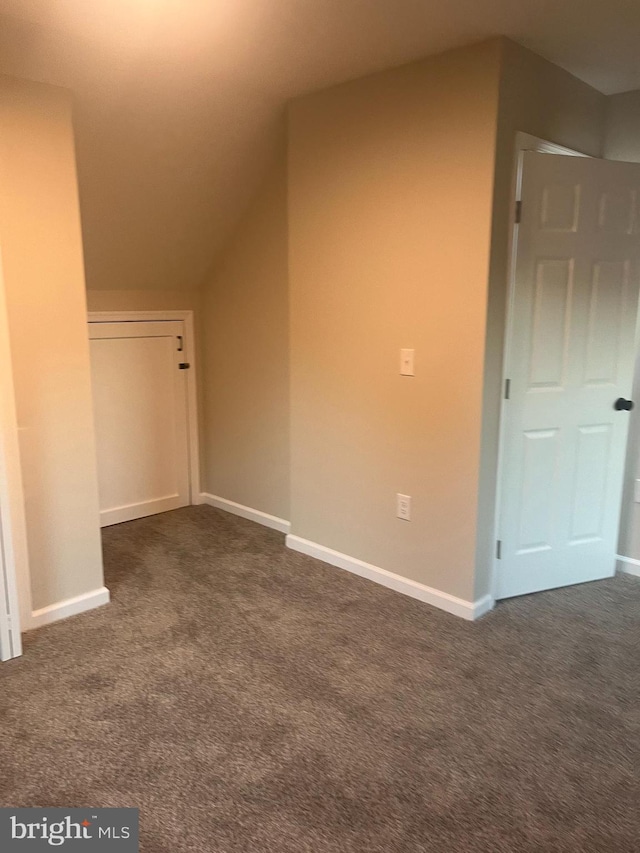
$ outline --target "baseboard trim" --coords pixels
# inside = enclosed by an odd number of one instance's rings
[[[474,602],[464,600],[394,573],[297,536],[289,534],[286,538],[286,544],[288,548],[350,572],[408,596],[434,606],[451,614],[472,621],[478,619],[492,609],[495,603],[492,597],[487,595]]]
[[[101,511],[100,516],[100,527],[105,527],[178,509],[188,505],[189,497],[170,496]]]
[[[290,529],[290,522],[286,520],[218,496],[204,492],[199,495],[202,503],[230,513],[278,531],[282,533],[288,534]]]
[[[620,571],[640,578],[640,560],[619,555],[617,555],[616,558],[619,572]]]
[[[107,604],[110,599],[110,592],[105,586],[92,591],[48,606],[32,612],[30,623],[22,628],[25,630],[34,629]]]

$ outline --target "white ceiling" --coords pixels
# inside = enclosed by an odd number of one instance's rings
[[[294,95],[454,47],[498,35],[509,36],[608,94],[640,87],[640,3],[636,0],[432,0],[425,3],[417,0],[0,0],[0,37],[0,71],[69,87],[76,95],[76,131],[88,285],[93,288],[198,287],[256,186],[276,142],[283,103]]]

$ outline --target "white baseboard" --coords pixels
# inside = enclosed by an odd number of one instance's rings
[[[619,555],[617,555],[616,558],[618,571],[638,577],[640,577],[640,560]]]
[[[464,600],[404,577],[297,536],[289,534],[286,538],[286,543],[289,548],[360,576],[401,593],[436,607],[456,616],[469,620],[476,620],[493,608],[495,602],[491,596],[487,595],[474,602]]]
[[[188,498],[182,498],[176,495],[100,511],[100,526],[105,527],[181,508],[188,505]]]
[[[241,517],[278,531],[283,533],[288,534],[290,529],[290,522],[286,520],[220,497],[203,492],[200,496],[202,503]]]
[[[110,599],[109,591],[105,586],[90,592],[57,603],[32,612],[31,618],[27,626],[22,626],[24,630],[34,629],[107,604]]]

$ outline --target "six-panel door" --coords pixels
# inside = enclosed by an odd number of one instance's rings
[[[506,597],[611,576],[614,569],[629,412],[614,409],[616,399],[630,397],[633,375],[640,260],[640,165],[528,152],[523,156],[522,215],[517,238],[517,255],[508,360],[509,398],[506,404],[500,527],[501,559],[497,560],[497,598]]]

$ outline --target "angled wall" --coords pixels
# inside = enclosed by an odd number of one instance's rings
[[[282,519],[289,519],[289,365],[286,155],[283,127],[280,147],[263,183],[217,262],[202,292],[201,326],[203,335],[203,354],[202,365],[204,409],[203,448],[203,491]]]

